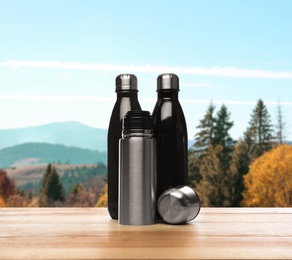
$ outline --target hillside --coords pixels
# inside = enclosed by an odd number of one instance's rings
[[[93,164],[99,162],[105,163],[107,159],[107,155],[106,152],[93,151],[88,149],[84,149],[75,147],[70,147],[58,144],[38,143],[27,143],[18,145],[11,147],[5,148],[0,150],[0,168],[5,168],[21,166],[37,164],[57,163],[68,164]]]
[[[44,125],[38,126],[29,127],[13,129],[0,129],[0,149],[17,145],[25,143],[33,142],[44,143],[57,144],[61,144],[67,146],[73,146],[88,149],[102,151],[107,151],[107,129],[100,129],[88,126],[78,122],[72,121],[68,122],[52,123]]]
[[[53,164],[61,178],[61,181],[66,191],[66,197],[68,195],[74,185],[78,183],[82,184],[86,189],[90,188],[94,190],[98,189],[100,191],[103,187],[105,183],[105,178],[107,171],[105,164],[101,163],[96,164],[82,164],[78,165],[74,164],[67,165],[61,164]],[[7,173],[10,178],[14,179],[16,185],[21,188],[22,191],[26,193],[31,189],[35,194],[39,193],[41,186],[41,181],[45,172],[47,168],[47,164],[41,164],[43,165],[38,165],[22,166],[14,168],[6,169]]]

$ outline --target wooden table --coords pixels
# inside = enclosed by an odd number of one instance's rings
[[[116,221],[111,220],[105,208],[1,208],[0,213],[0,259],[292,259],[292,208],[202,208],[198,217],[190,223],[185,225],[172,225],[160,224],[136,227],[119,225]]]

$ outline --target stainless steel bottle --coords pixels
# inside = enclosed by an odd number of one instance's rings
[[[154,137],[157,143],[157,199],[165,191],[171,188],[182,185],[187,185],[188,179],[188,149],[187,145],[188,141],[187,136],[187,127],[183,111],[178,99],[179,85],[179,79],[177,75],[173,74],[161,74],[157,79],[157,89],[158,99],[153,112],[154,128]]]
[[[114,219],[118,219],[118,173],[119,139],[121,138],[122,126],[122,120],[126,113],[130,110],[141,110],[140,104],[139,104],[137,96],[138,89],[137,88],[137,79],[135,75],[131,74],[121,74],[116,77],[116,87],[117,99],[113,109],[110,121],[108,132],[108,209],[110,216]]]
[[[156,143],[153,137],[153,121],[149,111],[130,111],[124,116],[122,138],[120,139],[119,162],[119,208],[118,223],[126,225],[147,225],[156,223]]]

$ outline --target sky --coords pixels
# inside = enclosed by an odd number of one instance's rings
[[[115,88],[115,78],[118,74],[131,73],[137,75],[139,92],[138,96],[142,109],[152,112],[157,98],[156,81],[160,73],[176,73],[180,80],[180,88],[179,99],[186,118],[189,138],[193,139],[198,130],[199,120],[203,118],[211,99],[216,107],[216,113],[224,103],[231,114],[231,120],[235,122],[231,132],[233,138],[238,139],[247,128],[253,110],[258,100],[262,99],[267,107],[273,124],[277,123],[277,111],[280,104],[285,124],[285,137],[292,141],[292,15],[292,1],[288,0],[229,1],[225,0],[201,1],[197,0],[173,1],[143,0],[137,1],[89,0],[63,1],[0,0],[0,129],[8,129],[45,124],[52,122],[77,121],[98,128],[107,128],[116,97]]]

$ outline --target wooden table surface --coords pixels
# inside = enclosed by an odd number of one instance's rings
[[[136,227],[119,225],[117,221],[111,220],[105,208],[1,208],[0,213],[0,259],[292,259],[292,208],[202,208],[198,217],[190,223],[185,225],[174,225],[160,224]]]

